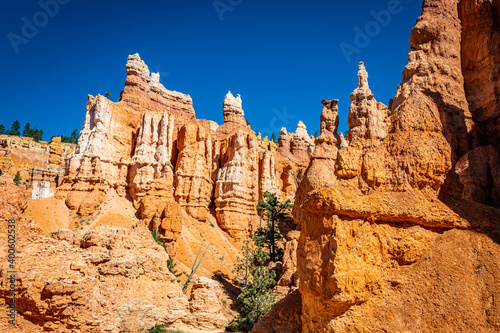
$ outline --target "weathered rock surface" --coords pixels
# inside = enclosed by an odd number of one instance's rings
[[[239,93],[235,98],[229,90],[225,98],[223,105],[223,109],[224,123],[233,123],[241,125],[246,127],[246,122],[244,116],[244,112],[242,108],[242,100]]]
[[[306,127],[301,120],[297,125],[297,127],[291,142],[291,151],[294,156],[300,161],[306,164],[308,164],[311,156],[314,150],[314,137],[311,138],[307,132]]]
[[[207,214],[211,203],[212,191],[213,144],[210,129],[206,127],[197,120],[193,120],[180,129],[177,144],[179,153],[177,159],[177,164],[175,170],[175,197],[177,202],[193,217],[202,222],[207,221]]]
[[[17,252],[16,261],[18,294],[16,299],[19,317],[36,325],[40,329],[61,332],[148,332],[153,326],[165,322],[175,327],[185,327],[192,330],[211,328],[220,329],[228,322],[221,314],[217,296],[217,289],[212,280],[197,284],[191,301],[182,293],[181,287],[167,268],[168,255],[163,248],[155,243],[147,227],[141,222],[130,230],[103,225],[88,231],[57,230],[49,237],[42,236],[41,230],[31,221],[23,217],[22,212],[26,204],[26,195],[11,183],[3,181],[0,185],[1,190],[0,202],[2,206],[0,213],[2,244],[7,244],[7,219],[16,217],[17,239]],[[7,251],[2,247],[0,274],[0,302],[6,303],[8,290],[6,281],[8,268]]]
[[[465,153],[476,145],[477,129],[473,121],[464,89],[464,80],[461,68],[461,23],[458,13],[457,1],[441,0],[425,0],[423,5],[422,14],[413,29],[410,38],[411,51],[408,57],[408,63],[403,73],[403,83],[399,86],[391,109],[395,109],[403,102],[408,99],[411,93],[419,91],[432,98],[439,112],[439,117],[444,127],[444,134],[452,149],[457,156]]]
[[[66,203],[69,208],[76,211],[83,216],[89,216],[102,203],[106,189],[113,188],[120,194],[124,196],[127,183],[127,175],[128,169],[122,156],[131,156],[130,139],[126,141],[126,135],[131,133],[131,129],[127,126],[128,122],[137,121],[138,117],[130,113],[126,114],[117,111],[112,102],[100,95],[96,97],[89,96],[84,124],[80,133],[80,137],[74,154],[69,161],[64,182],[58,190],[57,198],[66,198]],[[127,121],[124,125],[120,123],[120,120],[126,117]]]
[[[193,320],[192,326],[197,327],[200,329],[209,330],[223,330],[229,323],[228,319],[221,313],[222,304],[220,300],[221,298],[221,290],[218,283],[216,281],[203,277],[201,277],[193,282],[193,287],[189,301],[190,303],[190,310]]]
[[[358,139],[366,139],[383,140],[388,134],[388,108],[381,103],[377,103],[368,85],[368,75],[363,62],[360,61],[358,75],[358,85],[351,95],[351,103],[349,111],[348,125],[350,129],[348,139],[353,146],[359,146]]]
[[[462,24],[461,54],[462,70],[466,96],[472,116],[479,129],[479,139],[481,147],[477,147],[474,151],[462,156],[456,167],[456,171],[463,187],[463,198],[491,205],[500,208],[499,185],[498,172],[500,146],[499,133],[499,107],[500,97],[498,90],[500,77],[498,73],[498,59],[500,55],[500,34],[497,27],[499,3],[494,1],[460,1],[458,11],[458,15]],[[471,161],[471,157],[477,157],[490,167],[480,171],[477,162]],[[485,151],[489,151],[490,157],[484,156]]]
[[[257,214],[256,207],[259,197],[259,166],[257,144],[257,139],[254,132],[249,129],[241,127],[216,143],[219,153],[219,165],[215,191],[215,201],[217,218],[220,226],[230,234],[233,238],[241,238],[247,235],[255,228],[257,221]],[[225,124],[218,129],[222,130]]]
[[[207,221],[209,208],[214,205],[218,224],[233,237],[242,238],[255,228],[257,221],[256,203],[265,190],[279,194],[283,198],[293,198],[298,184],[296,180],[306,168],[313,149],[312,140],[303,124],[299,123],[297,130],[287,147],[278,149],[272,142],[258,139],[245,121],[241,97],[228,93],[223,103],[224,124],[220,126],[213,122],[196,119],[190,96],[166,90],[159,82],[159,76],[151,72],[137,54],[127,59],[127,81],[119,103],[114,103],[102,96],[89,97],[85,121],[75,153],[71,156],[63,185],[57,189],[56,198],[65,199],[68,207],[82,216],[89,216],[99,207],[110,190],[114,190],[121,196],[131,198],[141,217],[151,229],[159,226],[161,232],[176,239],[181,230],[180,223],[167,209],[178,211],[178,205],[192,217],[202,222]]]
[[[302,305],[301,328],[303,332],[461,331],[468,330],[491,332],[498,330],[500,309],[491,299],[499,296],[500,286],[493,278],[500,252],[500,211],[474,202],[496,205],[498,152],[492,141],[483,141],[478,132],[487,127],[477,122],[473,111],[486,112],[487,107],[477,101],[468,104],[470,90],[464,91],[464,87],[481,77],[495,87],[495,76],[481,64],[477,67],[478,73],[469,72],[465,81],[462,69],[476,66],[471,59],[476,55],[471,37],[483,34],[487,40],[499,45],[487,23],[483,29],[477,22],[491,22],[491,17],[498,17],[498,9],[487,0],[482,3],[428,0],[424,2],[423,13],[412,32],[409,62],[403,74],[403,82],[389,108],[376,101],[368,86],[366,69],[360,64],[358,86],[351,96],[349,119],[350,130],[346,144],[336,138],[337,118],[336,101],[325,101],[321,119],[321,135],[316,141],[316,147],[304,179],[297,192],[293,218],[302,226],[297,253],[297,272]],[[478,48],[487,62],[495,57],[497,48],[486,43]],[[260,331],[273,332],[280,330],[270,324],[266,330],[259,325]],[[469,48],[461,52],[463,35]],[[490,93],[489,102],[497,99]]]
[[[280,301],[256,324],[252,330],[253,333],[263,333],[267,332],[278,333],[298,333],[302,332],[301,311],[302,310],[300,292],[296,290]]]
[[[175,120],[177,129],[194,117],[195,113],[191,97],[187,95],[174,91],[169,91],[159,82],[160,78],[159,73],[150,73],[149,69],[137,53],[128,57],[126,66],[127,76],[124,89],[120,96],[120,100],[135,110],[146,111],[157,113],[169,112],[168,114],[173,115]]]
[[[42,141],[36,142],[33,138],[12,136],[4,135],[0,135],[0,175],[4,175],[13,178],[19,170],[23,182],[30,179],[30,170],[36,167],[43,169],[49,168],[52,171],[64,173],[65,164],[71,154],[75,148],[75,144],[61,143],[61,137],[55,137],[49,142]],[[59,184],[51,184],[51,186],[58,186]]]
[[[61,184],[64,176],[64,170],[60,169],[59,170],[45,169],[36,166],[30,170],[30,179],[28,184],[28,188],[32,188],[31,199],[42,199],[52,197],[55,195],[56,188]]]

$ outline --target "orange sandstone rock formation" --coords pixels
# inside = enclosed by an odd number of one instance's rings
[[[57,197],[65,200],[68,207],[84,217],[92,214],[101,204],[109,191],[114,191],[122,197],[129,195],[140,215],[150,228],[161,227],[163,232],[176,239],[180,229],[180,221],[165,217],[173,215],[164,209],[179,205],[192,217],[202,222],[206,222],[210,206],[214,205],[218,224],[234,238],[242,238],[254,229],[258,220],[255,207],[263,191],[272,191],[284,198],[293,198],[297,185],[293,181],[306,167],[313,149],[312,141],[303,124],[299,123],[294,138],[286,149],[276,147],[259,140],[245,121],[241,96],[234,97],[229,91],[223,103],[224,124],[220,126],[210,121],[196,120],[190,96],[166,90],[159,82],[159,76],[151,72],[137,54],[127,59],[127,81],[119,103],[114,103],[102,96],[89,97],[86,117],[77,148],[70,159],[64,183],[58,190]]]
[[[193,120],[184,126],[180,130],[177,142],[179,153],[177,157],[177,162],[175,170],[175,197],[177,202],[187,211],[189,215],[202,222],[206,222],[212,195],[212,189],[213,145],[209,127],[197,120]]]
[[[170,324],[174,327],[192,330],[219,330],[227,326],[227,319],[222,315],[218,285],[212,280],[205,278],[196,283],[190,299],[182,293],[181,288],[167,268],[168,255],[163,248],[156,244],[144,223],[139,223],[130,230],[122,228],[103,225],[89,231],[55,230],[50,237],[43,236],[37,225],[22,215],[26,204],[26,195],[10,181],[1,181],[0,212],[1,244],[7,244],[7,219],[15,218],[18,237],[16,263],[17,273],[17,292],[18,326],[10,327],[9,331],[23,330],[33,332],[50,330],[60,332],[119,332],[148,332],[154,326],[161,323]],[[2,251],[0,257],[3,263],[0,267],[0,303],[6,305],[8,290],[6,280],[8,268],[7,251]],[[0,330],[7,331],[6,325],[2,320]]]
[[[44,169],[48,168],[53,172],[63,175],[66,161],[74,150],[75,144],[61,143],[61,137],[54,137],[50,143],[44,141],[36,142],[33,138],[12,136],[4,135],[0,135],[0,175],[8,176],[13,178],[19,170],[23,182],[31,178],[30,174],[33,168]],[[51,187],[57,187],[59,184],[52,183]],[[27,186],[31,188],[31,183]]]
[[[338,114],[335,101],[325,101],[321,118],[321,131],[309,167],[296,195],[294,218],[302,226],[297,253],[297,274],[300,281],[301,309],[300,328],[294,318],[275,326],[265,317],[268,326],[256,325],[255,332],[277,332],[288,325],[298,332],[381,332],[385,331],[430,332],[469,330],[491,332],[499,330],[500,307],[490,300],[499,296],[500,288],[494,277],[500,255],[500,210],[473,202],[495,204],[496,197],[498,154],[492,129],[496,122],[482,123],[476,119],[496,119],[493,111],[498,95],[485,86],[496,87],[497,78],[487,66],[497,55],[498,40],[492,23],[499,15],[497,4],[490,1],[475,2],[469,1],[425,0],[423,12],[412,32],[410,58],[396,95],[389,108],[376,101],[368,86],[366,69],[360,64],[358,75],[358,86],[351,96],[349,119],[350,132],[345,143],[336,136]],[[279,319],[288,311],[286,298],[271,313]],[[481,35],[490,43],[477,47],[471,42]],[[487,140],[481,136],[484,131],[493,135]],[[480,76],[486,82],[474,86]],[[489,96],[480,102],[478,96]],[[485,62],[480,64],[478,53]]]
[[[146,111],[156,113],[168,112],[169,115],[173,115],[175,120],[176,128],[178,128],[186,123],[195,116],[192,100],[190,96],[177,92],[168,90],[159,82],[160,78],[159,73],[150,73],[147,66],[137,53],[128,57],[126,66],[127,76],[124,89],[120,96],[120,100],[135,110]]]

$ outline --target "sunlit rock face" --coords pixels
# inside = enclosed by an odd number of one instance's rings
[[[224,100],[223,109],[224,123],[230,123],[230,122],[238,124],[245,126],[246,122],[244,116],[244,112],[242,108],[242,100],[240,95],[238,95],[235,98],[229,90]]]
[[[36,167],[30,170],[30,180],[27,188],[31,188],[31,199],[43,199],[51,197],[55,195],[56,188],[61,184],[64,176],[64,170],[59,170],[43,169],[39,167]]]
[[[229,232],[233,238],[241,238],[246,235],[256,226],[257,220],[256,206],[259,198],[259,166],[257,146],[257,140],[253,132],[242,128],[227,137],[219,142],[220,152],[220,159],[215,191],[215,200],[217,217],[221,227]]]
[[[40,199],[54,196],[55,190],[61,183],[64,176],[65,167],[71,155],[75,149],[76,145],[71,143],[61,143],[61,137],[55,137],[51,138],[51,142],[41,141],[37,142],[32,137],[22,137],[0,134],[0,176],[12,179],[19,173],[21,186],[27,185],[27,189],[32,190],[32,199]]]
[[[498,40],[491,23],[493,17],[498,18],[498,10],[492,2],[452,1],[429,0],[424,2],[422,14],[412,31],[409,59],[395,97],[388,107],[376,101],[369,87],[367,70],[362,62],[358,69],[358,85],[352,94],[348,121],[350,129],[345,141],[336,136],[337,113],[336,101],[323,101],[324,108],[321,117],[321,131],[308,169],[296,195],[293,218],[302,225],[297,254],[297,276],[300,280],[301,308],[301,328],[302,332],[397,331],[423,331],[460,330],[494,331],[498,329],[496,322],[490,320],[500,314],[500,307],[493,306],[484,312],[484,300],[497,296],[498,284],[490,276],[474,271],[479,269],[475,262],[487,261],[495,267],[500,254],[500,213],[497,209],[478,204],[473,201],[495,204],[498,156],[493,130],[494,121],[487,126],[476,121],[475,112],[494,120],[493,106],[496,100],[486,86],[495,87],[497,81],[490,68],[473,60],[475,55],[482,54],[487,64],[497,53]],[[477,90],[481,90],[493,104],[479,102]],[[476,45],[479,35],[492,43]],[[481,131],[492,133],[489,141],[480,136]],[[480,77],[491,83],[474,84]],[[488,256],[482,250],[483,246],[489,250]],[[457,266],[457,257],[462,264]],[[489,285],[487,289],[478,286]]]
[[[28,199],[27,194],[9,180],[1,179],[0,184],[0,227],[7,230],[7,221],[15,218],[17,231],[23,236],[18,238],[16,262],[16,285],[20,287],[16,298],[19,311],[16,318],[17,326],[12,326],[2,319],[0,325],[1,332],[14,331],[36,332],[41,331],[68,332],[148,332],[159,323],[168,323],[171,327],[191,331],[221,331],[229,322],[223,314],[219,286],[215,281],[205,278],[195,280],[191,298],[183,294],[181,286],[169,270],[167,262],[169,256],[162,247],[154,241],[148,228],[142,221],[129,229],[105,225],[98,226],[94,229],[75,231],[67,229],[54,230],[47,237],[36,223],[24,215]],[[9,284],[1,283],[0,290],[1,295],[7,295]],[[0,233],[0,242],[7,245],[7,233]],[[1,266],[0,276],[7,276],[7,266]],[[63,307],[71,316],[63,315],[58,311]],[[0,259],[7,261],[7,252],[0,254]]]
[[[227,93],[222,104],[224,123],[220,126],[212,121],[196,120],[191,98],[187,95],[167,90],[160,82],[159,74],[151,72],[137,54],[127,57],[127,80],[119,102],[115,103],[102,96],[89,96],[85,120],[75,152],[69,160],[63,185],[56,190],[56,197],[65,200],[68,207],[84,217],[94,213],[110,191],[115,191],[119,196],[130,198],[140,217],[151,228],[159,228],[160,232],[176,240],[182,228],[182,218],[175,218],[173,213],[183,211],[200,222],[207,222],[210,208],[214,208],[218,224],[234,238],[245,237],[256,228],[258,218],[255,206],[265,191],[276,193],[282,200],[293,199],[300,177],[307,165],[315,144],[300,121],[293,139],[288,133],[282,135],[280,140],[288,141],[280,147],[269,141],[258,139],[245,120],[241,96]]]
[[[308,164],[311,156],[314,150],[314,138],[310,137],[305,126],[302,121],[299,121],[291,143],[291,151],[294,156],[299,160],[307,164]]]
[[[358,85],[351,95],[351,104],[349,110],[348,124],[350,129],[349,132],[349,138],[352,145],[357,146],[362,145],[362,140],[383,140],[388,134],[388,117],[389,109],[384,105],[376,101],[368,85],[368,74],[363,62],[360,61],[358,75]]]
[[[160,82],[160,77],[159,73],[150,73],[149,69],[137,53],[128,57],[126,66],[127,76],[124,89],[120,96],[120,100],[135,110],[140,111],[148,111],[158,113],[167,112],[175,118],[176,129],[180,127],[195,116],[192,99],[189,95],[184,94],[174,91],[167,90]]]
[[[198,121],[194,120],[184,126],[180,131],[177,143],[179,153],[177,159],[175,174],[175,197],[177,202],[192,216],[198,220],[204,222],[207,220],[207,215],[211,202],[211,198],[213,183],[212,178],[213,156],[213,144],[209,129]]]

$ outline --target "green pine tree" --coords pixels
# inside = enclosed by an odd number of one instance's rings
[[[72,132],[69,140],[71,144],[72,143],[77,144],[78,142],[79,137],[78,130],[76,129],[74,129],[73,132]]]
[[[276,194],[266,191],[263,195],[264,199],[260,199],[257,208],[258,213],[267,218],[267,225],[258,229],[254,236],[254,240],[257,246],[267,246],[269,251],[271,262],[282,261],[283,250],[277,243],[282,240],[283,237],[279,229],[279,223],[282,222],[289,217],[290,210],[293,206],[290,200],[286,200],[285,202],[280,202]]]
[[[19,186],[21,183],[22,178],[20,174],[20,170],[19,172],[18,170],[13,180],[16,185]]]
[[[272,133],[270,140],[271,141],[275,142],[276,143],[277,143],[276,134],[274,133]]]
[[[0,134],[6,134],[6,130],[5,126],[0,124]]]
[[[14,133],[10,135],[15,135],[19,136],[20,134],[20,124],[18,120],[15,120],[11,126],[11,132]]]
[[[270,309],[274,305],[276,297],[272,291],[275,284],[276,273],[268,269],[265,263],[268,256],[263,250],[261,246],[257,246],[256,249],[251,247],[247,239],[242,249],[243,253],[243,257],[238,260],[237,270],[242,280],[243,284],[240,295],[237,298],[236,305],[241,315],[241,317],[233,321],[230,326],[233,330],[240,331],[251,331],[252,328]]]
[[[26,137],[30,137],[31,132],[30,123],[28,123],[30,122],[26,123],[23,131],[22,136]]]

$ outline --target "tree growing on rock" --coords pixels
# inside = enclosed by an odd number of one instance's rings
[[[265,265],[268,255],[263,251],[262,246],[251,245],[249,240],[246,240],[242,248],[243,257],[239,258],[236,269],[240,276],[240,280],[242,284],[241,292],[237,298],[236,305],[241,315],[230,324],[229,328],[234,331],[251,331],[252,328],[270,309],[274,305],[276,297],[272,291],[275,284],[276,273],[272,271]]]
[[[77,144],[78,142],[79,137],[78,130],[76,129],[74,129],[71,134],[72,135],[68,136],[60,135],[61,139],[61,142],[66,143],[70,143]],[[54,134],[51,138],[56,137]]]
[[[276,134],[273,132],[270,138],[270,142],[271,141],[275,143],[277,143]]]
[[[279,223],[282,222],[289,217],[290,210],[293,206],[289,199],[284,202],[280,202],[276,194],[266,191],[263,195],[264,199],[260,199],[256,209],[261,215],[267,219],[267,226],[259,228],[254,236],[254,240],[257,246],[267,246],[270,254],[270,259],[272,262],[281,261],[283,254],[283,249],[278,244],[283,238],[279,228]]]
[[[18,170],[13,180],[16,185],[19,186],[21,183],[22,178],[20,174],[20,170],[19,172]]]
[[[22,136],[26,137],[30,137],[37,141],[37,142],[42,140],[43,136],[43,130],[37,129],[37,127],[36,126],[32,128],[31,129],[31,125],[28,121],[28,123],[26,123],[24,129],[22,133]]]
[[[20,136],[20,124],[18,120],[15,120],[11,126],[11,130],[7,133],[10,135],[13,135]]]

